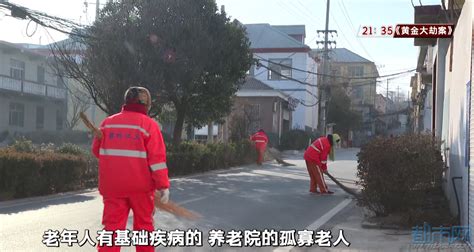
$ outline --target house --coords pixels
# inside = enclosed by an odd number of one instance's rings
[[[249,75],[258,80],[264,83],[275,90],[279,91],[299,102],[292,114],[291,129],[300,129],[312,132],[317,129],[318,119],[318,91],[316,87],[317,83],[317,76],[303,71],[317,72],[317,63],[310,55],[311,49],[304,42],[306,34],[304,25],[273,26],[269,24],[246,24],[245,26],[248,37],[251,43],[250,47],[255,59],[259,60],[260,65],[253,65],[249,71]]]
[[[63,77],[66,83],[68,95],[67,112],[66,126],[71,130],[88,131],[89,129],[80,121],[79,114],[81,112],[85,113],[94,125],[99,125],[108,115],[98,107],[86,89],[76,80],[68,77],[65,73]],[[84,45],[73,41],[73,39],[69,38],[50,45],[42,46],[28,44],[22,46],[26,46],[37,53],[44,55],[52,59],[56,55],[50,50],[58,46],[69,51],[69,55],[80,61],[81,55],[86,48]],[[56,68],[63,68],[60,65]]]
[[[259,129],[263,129],[270,136],[270,141],[279,141],[283,133],[291,129],[292,121],[292,113],[296,105],[296,101],[292,101],[291,97],[280,91],[271,87],[267,84],[249,75],[237,93],[234,99],[234,103],[231,114],[226,119],[226,124],[223,130],[224,139],[241,136],[246,137]]]
[[[412,89],[412,98],[413,108],[412,112],[413,128],[414,132],[422,132],[433,131],[434,127],[432,120],[433,113],[432,106],[433,91],[432,89],[433,85],[432,81],[433,77],[433,68],[434,46],[425,46],[420,48],[417,65],[417,72],[412,76],[410,86]]]
[[[346,89],[351,101],[351,109],[361,114],[363,124],[361,130],[354,132],[354,145],[360,145],[363,139],[367,139],[375,135],[375,117],[376,84],[379,74],[375,63],[345,48],[336,48],[328,51],[329,61],[329,73],[336,77],[331,77],[329,81],[331,85],[342,87]],[[323,50],[315,49],[311,53],[312,57],[321,62],[322,54]]]
[[[63,130],[66,126],[66,120],[68,101],[68,95],[65,80],[56,74],[55,72],[49,65],[47,57],[23,46],[2,41],[0,41],[0,132],[7,131],[11,133],[23,133],[41,130]]]
[[[474,155],[474,124],[473,119],[474,105],[472,101],[473,59],[474,52],[473,21],[473,11],[474,5],[472,1],[445,1],[445,8],[438,5],[427,5],[415,7],[415,23],[453,23],[456,27],[453,34],[453,38],[416,38],[414,42],[420,49],[416,75],[412,77],[412,96],[413,106],[412,117],[415,132],[428,131],[443,142],[441,152],[447,168],[444,174],[443,185],[445,193],[449,200],[451,212],[459,217],[460,225],[474,229],[474,164],[471,159]],[[469,243],[472,249],[473,233],[469,232],[471,236]]]

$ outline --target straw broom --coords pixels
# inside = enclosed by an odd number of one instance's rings
[[[360,194],[355,191],[355,190],[348,187],[344,185],[340,182],[334,177],[326,171],[325,174],[335,183],[342,189],[347,193],[352,195],[357,198],[360,198]]]
[[[268,154],[273,158],[280,164],[284,166],[296,166],[293,164],[289,163],[278,157],[279,156],[279,152],[276,149],[272,148],[268,148],[267,150],[267,154]]]
[[[192,220],[196,220],[200,218],[201,216],[197,214],[182,207],[170,200],[165,204],[160,201],[160,198],[155,195],[155,207],[159,209],[170,213],[176,216],[181,217]],[[100,129],[99,129],[92,124],[86,115],[82,112],[81,111],[80,116],[80,117],[87,128],[91,130],[94,134],[94,135],[100,139],[103,137],[103,134]]]

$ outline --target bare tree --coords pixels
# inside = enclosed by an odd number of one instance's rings
[[[90,104],[88,96],[86,93],[78,91],[74,92],[70,92],[71,100],[70,98],[71,106],[68,107],[72,110],[68,115],[66,122],[66,127],[71,130],[75,128],[78,124],[80,119],[80,113],[83,112],[87,111],[88,108],[90,108]]]
[[[238,105],[234,107],[234,111],[230,121],[231,128],[230,137],[232,141],[238,141],[242,139],[246,139],[251,134],[260,126],[260,116],[258,112],[258,108],[255,104],[251,104],[248,102],[243,102]]]

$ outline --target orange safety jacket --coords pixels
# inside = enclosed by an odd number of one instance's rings
[[[327,169],[327,158],[330,152],[331,148],[331,146],[327,137],[321,137],[317,139],[306,149],[306,150],[304,154],[304,159],[308,161],[314,162],[324,171],[328,170]]]
[[[257,149],[265,149],[268,142],[268,138],[266,134],[263,132],[258,132],[251,136],[251,142],[252,140],[255,144]]]
[[[168,175],[168,170],[166,162],[166,151],[164,141],[158,124],[145,113],[130,111],[123,109],[120,113],[110,116],[103,121],[100,128],[103,134],[101,139],[94,138],[93,143],[92,150],[94,154],[99,160],[99,191],[104,196],[124,197],[139,193],[149,192],[155,190],[166,189],[170,187]]]

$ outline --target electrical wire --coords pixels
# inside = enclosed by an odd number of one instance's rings
[[[33,37],[36,32],[38,28],[38,23],[35,23],[35,28],[33,32],[31,33],[33,34],[30,34],[28,33],[30,24],[34,21],[32,20],[31,20],[27,23],[26,30],[25,32],[28,37]]]
[[[353,23],[348,12],[346,8],[343,0],[337,3],[339,3],[339,8],[340,6],[341,11],[348,22],[349,27],[350,27],[353,32],[354,36],[355,36],[356,40],[361,47],[367,55],[373,62],[375,61],[368,51],[362,43],[359,37],[356,35],[357,33],[355,30]]]
[[[255,55],[261,59],[253,59],[257,61],[263,61],[288,68],[298,71],[316,75],[321,76],[332,77],[336,78],[349,79],[373,79],[390,77],[409,73],[416,71],[416,69],[411,69],[406,71],[389,74],[385,75],[375,76],[362,76],[352,77],[336,75],[318,73],[293,67],[288,67],[287,65],[279,64],[279,63],[268,60],[260,56]],[[258,65],[260,66],[269,69],[262,64]]]
[[[76,30],[81,30],[87,27],[74,22],[70,20],[49,15],[45,13],[29,9],[25,7],[16,4],[10,3],[0,3],[0,9],[4,9],[12,11],[12,16],[19,19],[28,19],[44,27],[49,28],[62,33],[74,36],[85,37],[90,37],[80,33],[74,32]]]

